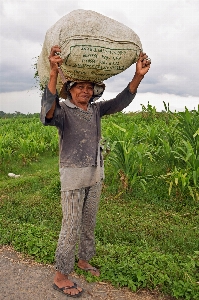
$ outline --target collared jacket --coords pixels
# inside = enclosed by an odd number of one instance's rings
[[[60,169],[65,168],[65,174],[71,174],[67,180],[67,175],[64,176],[66,184],[64,189],[67,189],[67,185],[71,187],[78,187],[82,184],[88,186],[89,180],[93,184],[99,180],[99,176],[93,179],[93,173],[97,167],[103,166],[103,161],[100,152],[101,126],[100,119],[105,115],[113,114],[121,111],[131,103],[135,96],[135,94],[131,94],[128,85],[123,91],[114,98],[112,100],[89,103],[87,111],[85,111],[75,105],[68,99],[64,101],[59,101],[58,95],[53,95],[46,86],[42,97],[41,106],[41,112],[40,116],[41,122],[45,125],[57,126],[59,134],[59,151],[60,155],[59,159],[60,165]],[[56,100],[56,108],[52,119],[47,119],[46,115],[55,100]],[[69,178],[73,177],[74,183],[75,181],[74,176],[79,177],[86,177],[91,170],[91,172],[87,179],[81,178],[80,183],[77,178],[77,184],[67,184]]]

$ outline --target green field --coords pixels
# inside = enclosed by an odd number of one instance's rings
[[[199,299],[199,115],[199,110],[171,113],[165,105],[165,112],[158,113],[155,108],[149,105],[142,108],[142,112],[127,114],[119,113],[102,119],[102,142],[104,151],[105,167],[105,179],[97,221],[96,232],[96,239],[97,255],[93,258],[92,263],[101,269],[100,281],[107,281],[116,286],[127,286],[133,291],[143,288],[152,289],[156,288],[161,292],[172,296],[178,299]],[[24,116],[17,113],[12,116],[4,116],[0,118],[0,245],[6,244],[11,245],[17,250],[30,255],[37,261],[45,263],[53,263],[55,250],[61,224],[60,187],[58,167],[58,140],[57,129],[53,127],[45,127],[40,123],[38,114]],[[85,275],[88,281],[98,280],[77,269],[76,272]],[[8,173],[20,174],[18,178],[9,177]]]

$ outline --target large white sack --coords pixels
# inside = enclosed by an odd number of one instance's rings
[[[137,61],[139,55],[142,50],[142,46],[138,35],[130,28],[112,19],[93,11],[80,9],[72,12],[63,17],[50,28],[46,34],[42,50],[37,63],[37,68],[41,85],[45,86],[49,79],[50,66],[48,58],[52,46],[59,45],[61,49],[61,55],[64,61],[61,67],[66,79],[74,81],[79,80],[87,80],[95,82],[100,82],[120,73]],[[59,76],[57,87],[59,93],[63,84]]]

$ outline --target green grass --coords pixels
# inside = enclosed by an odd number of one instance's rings
[[[183,146],[183,127],[192,128],[192,132],[184,131],[189,139],[195,132],[198,125],[198,112],[191,113],[187,112],[182,117],[178,123],[177,117],[167,113],[157,114],[154,109],[137,114],[128,115],[120,114],[102,119],[103,138],[105,153],[105,173],[106,177],[103,188],[96,226],[96,243],[97,253],[91,262],[102,270],[100,280],[109,282],[116,286],[125,286],[135,291],[141,288],[156,289],[177,299],[192,300],[199,299],[199,201],[197,200],[199,171],[198,165],[198,134],[194,138],[189,152],[195,154],[186,156],[187,160],[187,166],[184,159],[176,159],[175,150]],[[61,226],[62,214],[60,202],[60,187],[58,165],[58,141],[56,128],[44,127],[39,121],[37,116],[27,118],[23,117],[0,120],[0,244],[11,245],[17,250],[32,256],[36,261],[46,263],[54,263],[54,255]],[[77,273],[84,274],[88,281],[99,280],[76,268]],[[190,176],[183,187],[180,181],[185,172]],[[22,175],[18,178],[11,178],[7,176],[10,172]],[[164,176],[171,173],[177,167],[177,175],[169,175],[166,181]],[[173,179],[173,187],[169,196],[168,188]],[[196,197],[191,197],[189,187],[192,187]],[[177,123],[180,127],[180,134],[176,129]],[[192,177],[193,171],[195,175],[195,183]],[[188,124],[195,124],[194,128]]]
[[[91,261],[101,268],[101,280],[107,281],[117,286],[127,286],[134,291],[140,288],[146,288],[153,289],[157,287],[163,292],[184,299],[199,299],[199,285],[195,282],[199,281],[199,266],[198,205],[186,205],[169,198],[161,185],[150,189],[150,193],[145,193],[139,187],[131,193],[117,193],[109,188],[109,172],[105,172],[107,177],[104,185],[96,227],[96,240],[97,254]],[[22,176],[16,179],[10,178],[5,174],[1,175],[0,188],[0,220],[1,224],[0,231],[0,244],[11,244],[16,250],[29,254],[37,261],[47,263],[53,263],[56,246],[61,224],[60,188],[57,157],[41,157],[38,162],[32,162],[29,166],[18,167],[17,172]],[[88,275],[84,274],[88,281],[97,280]],[[79,273],[83,271],[75,270]]]

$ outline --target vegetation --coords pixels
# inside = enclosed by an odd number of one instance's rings
[[[96,232],[97,255],[93,259],[92,263],[101,268],[101,275],[100,280],[108,281],[117,286],[126,286],[135,291],[141,288],[155,289],[179,299],[191,300],[199,299],[199,195],[199,110],[171,113],[165,104],[165,112],[158,113],[149,103],[140,113],[125,114],[121,113],[103,118],[102,123],[104,156],[105,160],[105,179],[97,221]],[[58,138],[56,128],[43,126],[39,120],[39,115],[22,115],[17,113],[11,118],[3,116],[0,119],[0,244],[10,244],[17,250],[31,255],[38,261],[45,263],[54,263],[54,255],[61,224],[60,187],[58,167]],[[98,280],[78,269],[77,272],[84,274],[89,281]],[[17,178],[8,177],[9,172],[22,175]]]

